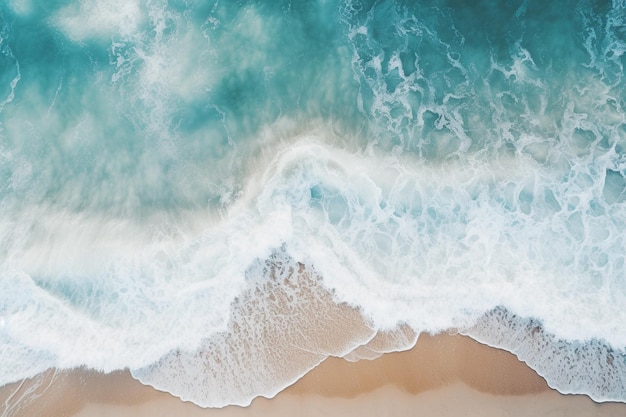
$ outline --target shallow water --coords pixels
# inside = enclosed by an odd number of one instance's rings
[[[415,334],[453,329],[516,353],[560,391],[585,393],[597,400],[626,400],[626,237],[626,3],[622,1],[478,1],[313,1],[237,2],[165,0],[52,1],[10,0],[0,5],[0,363],[0,385],[52,368],[86,366],[107,371],[129,367],[141,381],[205,406],[248,403],[255,395],[273,395],[330,355],[351,357],[378,332],[408,325]],[[415,341],[402,335],[390,350],[407,348]]]

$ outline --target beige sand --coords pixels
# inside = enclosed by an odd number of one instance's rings
[[[459,382],[439,389],[424,392],[416,395],[410,394],[392,385],[387,385],[372,392],[366,393],[354,398],[326,397],[313,394],[305,395],[280,394],[272,400],[258,399],[248,408],[231,407],[215,410],[205,410],[186,404],[178,404],[165,400],[158,400],[130,407],[88,404],[76,417],[167,417],[171,416],[198,417],[210,416],[223,417],[251,417],[256,416],[291,417],[295,416],[308,417],[330,416],[342,417],[395,416],[446,417],[471,416],[482,417],[523,416],[578,417],[624,417],[624,405],[607,404],[597,405],[585,398],[578,396],[566,398],[552,391],[536,394],[516,396],[499,396],[482,393],[471,389]]]
[[[89,371],[49,372],[29,381],[0,388],[1,417],[45,417],[77,416],[85,417],[122,416],[301,416],[383,416],[461,416],[527,416],[626,416],[626,403],[596,404],[585,396],[564,396],[549,388],[543,379],[509,353],[482,345],[466,337],[445,335],[421,336],[415,348],[405,352],[387,354],[375,360],[352,363],[342,359],[330,358],[273,399],[256,398],[250,407],[227,407],[223,409],[203,409],[138,383],[126,371],[105,375]]]

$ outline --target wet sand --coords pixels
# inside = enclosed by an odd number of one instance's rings
[[[204,409],[144,385],[133,379],[126,370],[106,375],[86,370],[64,371],[49,371],[30,380],[0,388],[1,417],[45,417],[162,416],[317,416],[321,415],[340,416],[408,416],[412,415],[441,416],[503,416],[547,415],[554,416],[626,416],[626,403],[597,404],[584,395],[562,395],[548,387],[546,381],[508,352],[488,347],[463,336],[441,334],[435,336],[421,335],[415,347],[405,352],[386,354],[377,359],[352,362],[339,358],[330,358],[272,399],[256,398],[249,407],[232,406],[220,409]]]

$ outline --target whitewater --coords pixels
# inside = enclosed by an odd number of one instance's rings
[[[0,6],[0,386],[55,368],[128,369],[140,381],[204,407],[248,404],[257,396],[272,397],[331,355],[357,361],[413,347],[421,333],[454,332],[514,353],[562,393],[583,393],[598,401],[626,401],[626,1],[617,1],[404,1],[304,1],[6,0]]]

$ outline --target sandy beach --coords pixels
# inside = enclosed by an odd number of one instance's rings
[[[249,407],[232,406],[220,409],[204,409],[139,383],[124,371],[107,374],[84,370],[68,371],[49,371],[31,380],[0,388],[0,402],[3,406],[1,417],[70,416],[90,417],[119,416],[290,416],[294,415],[307,416],[329,415],[392,416],[424,415],[431,416],[522,416],[529,415],[544,416],[626,416],[626,403],[597,404],[584,395],[562,395],[548,387],[546,381],[508,352],[488,347],[464,336],[440,334],[435,336],[421,335],[415,348],[404,352],[386,354],[377,359],[352,362],[339,358],[330,358],[272,399],[256,398]]]

